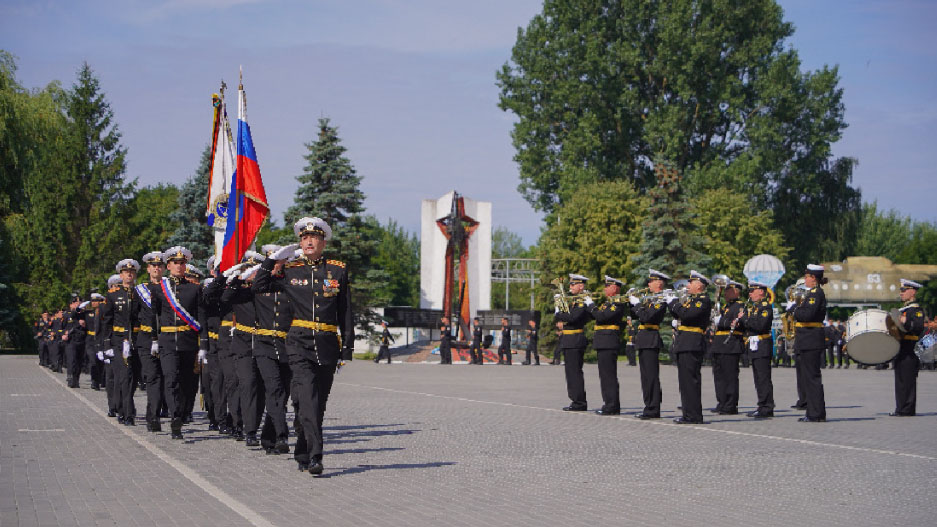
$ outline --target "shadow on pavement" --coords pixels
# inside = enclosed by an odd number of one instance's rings
[[[321,478],[329,478],[339,476],[366,472],[371,470],[402,469],[435,468],[457,464],[454,462],[431,462],[429,463],[399,464],[377,465],[359,465],[355,467],[340,469],[339,471],[325,474],[317,477]]]

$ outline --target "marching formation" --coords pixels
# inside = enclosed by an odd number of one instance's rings
[[[262,254],[247,250],[241,262],[220,274],[214,258],[208,259],[208,278],[189,262],[193,254],[181,245],[142,256],[148,278],[137,285],[141,265],[135,259],[121,259],[107,284],[107,295],[93,293],[85,302],[74,294],[67,310],[50,317],[46,312],[38,323],[36,336],[40,343],[40,364],[58,372],[67,367],[69,387],[77,389],[83,361],[87,359],[93,390],[106,389],[109,415],[125,426],[135,426],[138,416],[132,396],[140,385],[147,393],[146,430],[158,433],[167,418],[172,439],[183,439],[182,427],[190,422],[200,386],[210,429],[253,446],[261,445],[268,454],[289,453],[286,405],[291,398],[296,418],[293,424],[297,439],[293,455],[300,470],[321,475],[323,451],[322,423],[335,372],[351,356],[354,337],[348,275],[342,262],[323,258],[323,252],[332,235],[330,226],[321,218],[302,218],[293,227],[299,243],[287,246],[263,245]]]
[[[718,274],[711,279],[694,270],[682,286],[666,289],[670,276],[650,268],[645,289],[622,294],[622,280],[604,276],[604,302],[598,305],[585,288],[588,277],[570,273],[568,293],[559,279],[552,282],[560,288],[555,297],[555,319],[559,328],[558,354],[565,355],[565,377],[570,403],[564,411],[584,411],[588,409],[583,374],[583,356],[588,344],[584,326],[594,319],[593,347],[596,351],[603,406],[595,412],[600,415],[619,415],[621,410],[616,362],[625,317],[639,321],[631,342],[638,352],[644,409],[634,416],[641,419],[661,418],[661,394],[659,354],[664,345],[659,330],[668,312],[674,329],[671,350],[677,366],[682,415],[673,420],[681,424],[702,424],[701,367],[707,347],[712,354],[712,368],[717,404],[712,412],[723,415],[738,415],[740,359],[751,364],[758,406],[746,415],[758,419],[774,417],[774,388],[771,376],[773,341],[771,330],[775,310],[768,300],[769,284],[750,280],[747,286]],[[802,285],[798,285],[785,307],[784,319],[793,326],[793,335],[786,344],[795,356],[798,401],[791,407],[805,411],[802,422],[825,422],[826,407],[820,366],[828,346],[824,323],[828,309],[822,286],[827,283],[823,266],[811,264],[805,269]],[[914,301],[921,284],[901,278],[900,296],[904,304],[894,322],[897,327],[898,353],[894,358],[896,409],[889,415],[910,416],[916,415],[916,382],[920,363],[914,349],[925,329],[925,311]],[[715,281],[718,287],[715,306],[706,289]],[[739,300],[747,288],[748,302]],[[711,334],[712,342],[706,343],[707,333]]]

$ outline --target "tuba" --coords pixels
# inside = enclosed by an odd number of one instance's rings
[[[712,309],[710,313],[711,326],[715,327],[715,321],[716,317],[721,315],[721,300],[723,293],[727,287],[730,280],[728,276],[724,274],[716,274],[711,277],[711,282],[715,284],[717,289],[715,301]]]
[[[569,301],[566,295],[564,285],[564,281],[560,276],[551,281],[552,284],[557,287],[558,291],[554,296],[555,306],[561,312],[569,313]]]

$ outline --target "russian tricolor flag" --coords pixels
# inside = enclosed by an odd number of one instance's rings
[[[223,271],[237,264],[252,244],[269,213],[267,201],[255,150],[253,144],[246,114],[246,98],[243,86],[239,86],[236,169],[231,179],[227,212],[227,220],[220,269]]]

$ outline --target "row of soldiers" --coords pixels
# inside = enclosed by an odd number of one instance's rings
[[[630,316],[640,321],[633,341],[638,353],[644,409],[635,416],[641,419],[660,419],[662,395],[659,377],[659,354],[664,344],[658,330],[668,312],[673,317],[674,337],[672,351],[676,358],[682,415],[673,420],[680,424],[703,424],[701,396],[701,365],[707,345],[705,334],[711,326],[713,331],[710,347],[717,404],[712,412],[722,415],[738,415],[740,358],[743,354],[750,360],[757,397],[757,408],[746,415],[758,419],[773,417],[775,406],[771,374],[773,306],[766,299],[769,285],[753,280],[746,285],[730,280],[725,289],[725,303],[713,314],[713,303],[706,291],[711,281],[698,271],[691,271],[685,293],[681,295],[664,287],[671,278],[664,273],[650,268],[647,280],[648,294],[641,297],[621,295],[622,281],[605,275],[604,302],[598,305],[584,290],[588,278],[578,274],[569,274],[569,302],[557,301],[555,320],[564,323],[558,346],[564,355],[567,392],[571,402],[563,411],[584,411],[588,409],[583,374],[583,355],[588,344],[583,327],[595,319],[592,347],[596,350],[603,406],[595,412],[600,415],[619,415],[620,411],[617,357],[623,320]],[[805,292],[801,300],[788,302],[785,307],[794,319],[795,337],[793,342],[798,400],[791,408],[805,410],[802,422],[821,422],[826,420],[825,398],[820,370],[827,346],[825,330],[826,300],[822,287],[827,282],[822,265],[809,264],[804,272]],[[898,356],[894,359],[896,408],[890,415],[911,416],[916,414],[916,381],[919,362],[913,347],[925,330],[923,309],[913,300],[921,284],[902,278],[900,293],[903,303],[899,323],[904,331]],[[746,288],[749,302],[739,300]]]
[[[141,265],[132,258],[119,261],[106,295],[93,294],[85,303],[74,297],[63,323],[43,322],[41,340],[58,349],[54,336],[61,332],[66,351],[79,348],[90,357],[93,389],[105,383],[111,415],[125,425],[134,426],[137,413],[132,400],[137,381],[142,378],[147,393],[146,426],[150,432],[162,431],[160,408],[166,407],[172,439],[183,439],[183,425],[189,422],[199,384],[204,398],[210,430],[244,441],[250,447],[261,445],[268,454],[289,453],[286,406],[291,397],[296,417],[293,424],[297,438],[294,453],[299,469],[321,475],[323,446],[322,424],[335,373],[344,360],[351,360],[354,336],[348,276],[343,262],[324,259],[323,252],[332,235],[329,225],[321,218],[302,218],[293,227],[299,243],[286,246],[264,245],[261,253],[247,251],[240,262],[219,273],[220,262],[210,258],[207,267],[211,277],[199,282],[200,272],[191,266],[192,252],[181,246],[145,254],[143,260],[148,276],[144,283],[136,284]],[[81,363],[68,358],[68,385],[77,389]],[[39,356],[43,365],[54,364],[53,353]],[[104,382],[96,375],[98,366],[106,372]]]

